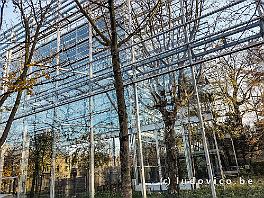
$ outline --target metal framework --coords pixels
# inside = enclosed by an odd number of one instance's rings
[[[112,69],[110,59],[110,53],[108,48],[103,48],[92,34],[91,27],[79,12],[73,1],[65,0],[59,0],[53,7],[57,10],[48,17],[49,22],[55,21],[53,25],[43,28],[41,35],[41,40],[35,56],[36,61],[35,66],[45,68],[51,79],[42,78],[34,88],[34,95],[25,97],[17,116],[7,144],[13,144],[14,139],[19,143],[23,142],[22,159],[21,163],[22,175],[19,186],[22,197],[25,192],[25,183],[27,175],[27,163],[29,142],[28,138],[38,131],[49,128],[53,129],[52,163],[50,197],[55,197],[56,149],[60,147],[70,147],[71,143],[67,143],[70,135],[75,141],[83,135],[89,134],[90,146],[90,194],[93,198],[95,192],[94,181],[94,134],[101,134],[103,139],[113,139],[113,157],[115,157],[115,139],[118,135],[118,128],[116,112]],[[173,25],[167,27],[155,35],[141,39],[135,38],[122,47],[120,51],[122,55],[122,71],[127,97],[127,106],[130,114],[129,118],[131,122],[131,147],[134,152],[134,163],[135,173],[138,173],[137,161],[140,161],[140,177],[142,188],[142,197],[146,197],[146,188],[144,168],[144,157],[142,151],[142,140],[147,131],[151,131],[155,138],[155,142],[158,159],[159,177],[162,181],[162,174],[160,156],[160,140],[162,136],[160,120],[159,116],[153,118],[140,102],[139,97],[144,95],[146,91],[144,84],[155,78],[159,78],[183,68],[191,68],[199,113],[200,124],[209,177],[213,179],[213,175],[204,127],[203,113],[199,99],[198,88],[196,84],[196,67],[208,61],[263,44],[263,26],[262,1],[246,0],[238,0],[225,3],[209,1],[204,7],[199,17],[188,20],[188,13],[183,8],[183,4],[188,1],[179,0],[173,3],[174,18]],[[23,29],[19,23],[11,29],[3,33],[0,37],[3,43],[0,47],[0,65],[4,66],[1,72],[3,77],[9,72],[7,68],[21,64],[21,46],[23,42]],[[139,49],[147,45],[162,38],[177,39],[177,43],[166,48],[152,49],[143,55]],[[193,38],[188,30],[198,21],[200,25]],[[5,124],[8,113],[3,111],[1,125]],[[56,57],[49,63],[41,61],[50,56]],[[152,122],[148,124],[140,115],[152,118]],[[215,185],[211,183],[212,196],[216,198]],[[192,165],[187,163],[189,176],[192,177]],[[129,19],[128,28],[132,26],[131,11],[130,9]],[[186,149],[188,139],[184,135]],[[134,0],[128,0],[129,7]],[[15,36],[9,32],[15,33],[16,41],[12,40]],[[23,122],[23,132],[19,129]],[[191,153],[186,152],[186,160]],[[3,164],[1,156],[0,171]],[[139,148],[139,156],[135,151]],[[217,158],[220,162],[219,152]],[[229,21],[228,25],[224,20]]]

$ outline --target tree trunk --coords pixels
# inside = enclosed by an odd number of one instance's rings
[[[166,119],[165,121],[164,119],[165,127],[165,142],[166,148],[167,174],[170,180],[170,183],[168,191],[171,194],[175,194],[177,193],[179,197],[179,184],[181,177],[180,179],[179,172],[179,156],[178,158],[179,153],[178,148],[176,142],[176,136],[174,128],[175,123],[175,119],[171,120]],[[178,176],[178,180],[177,178]]]
[[[240,106],[236,103],[234,103],[234,115],[235,127],[240,128],[242,128],[242,118],[241,113],[239,107]]]
[[[115,17],[114,4],[113,0],[108,0],[110,14],[111,28],[111,48],[112,64],[114,76],[114,84],[116,93],[117,101],[117,105],[119,122],[120,132],[119,136],[120,144],[120,152],[121,170],[122,192],[122,197],[127,198],[132,198],[131,178],[130,171],[130,158],[129,145],[128,124],[128,120],[126,108],[124,92],[124,88],[122,76],[119,52],[117,41],[117,33]]]
[[[17,94],[15,102],[13,107],[11,111],[7,121],[3,132],[1,137],[0,138],[0,149],[3,146],[7,138],[9,132],[13,123],[16,113],[19,107],[20,102],[22,97],[22,91],[19,91]]]

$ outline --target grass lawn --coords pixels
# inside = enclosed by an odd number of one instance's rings
[[[217,186],[217,194],[218,198],[264,198],[264,178],[252,178],[253,182],[254,183],[250,185],[248,184],[241,185],[243,184],[238,184],[238,180],[234,180],[233,184],[227,185],[226,184],[225,189],[221,186]],[[180,198],[211,198],[210,190],[208,186],[205,186],[201,188],[194,191],[181,191],[180,194]],[[118,198],[120,197],[120,193],[114,193],[108,192],[110,193],[98,193],[96,194],[96,198]],[[149,195],[148,193],[148,198],[171,198],[176,197],[173,195],[169,195],[165,193],[150,193]],[[133,196],[134,198],[138,198],[142,197],[140,192],[134,192]]]

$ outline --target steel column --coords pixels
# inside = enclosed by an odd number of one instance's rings
[[[93,96],[89,97],[89,117],[90,135],[90,179],[89,183],[90,189],[89,187],[90,198],[94,198],[95,194],[94,179],[94,153],[95,149],[94,142],[94,134],[92,117],[93,117]],[[93,50],[92,41],[92,27],[90,23],[89,24],[89,46],[89,79],[91,80],[93,77],[93,73],[92,62],[93,58],[92,54]]]
[[[212,169],[212,165],[211,164],[209,151],[207,143],[206,135],[202,113],[200,99],[198,90],[197,83],[196,79],[194,66],[192,64],[193,63],[192,58],[192,54],[190,45],[187,45],[187,49],[188,55],[189,64],[191,64],[191,70],[193,83],[194,88],[197,102],[198,117],[199,117],[200,124],[200,128],[202,133],[203,145],[205,154],[207,169],[210,182],[211,193],[213,198],[215,198],[217,197],[215,187],[213,180],[214,180]],[[190,42],[189,37],[187,31],[186,19],[185,17],[186,13],[183,11],[185,10],[183,6],[183,0],[180,0],[181,9],[182,17],[182,23],[184,24],[183,29],[184,27],[185,38],[186,43],[188,43]]]

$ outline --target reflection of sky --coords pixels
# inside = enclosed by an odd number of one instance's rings
[[[78,24],[77,23],[64,29],[61,36],[61,45],[65,48],[68,46],[73,45],[73,47],[60,54],[61,61],[67,59],[72,62],[79,58],[88,55],[87,44],[88,42],[81,43],[81,40],[87,37],[88,32],[86,26],[74,28]],[[59,107],[57,113],[61,123],[71,123],[73,127],[63,127],[65,134],[69,134],[70,138],[73,139],[78,138],[81,134],[86,132],[86,128],[74,126],[74,124],[87,124],[88,118],[84,101],[78,101],[67,106]],[[117,126],[117,117],[115,112],[105,95],[99,95],[94,97],[95,103],[94,109],[101,114],[95,112],[93,119],[94,125],[98,127],[102,123],[110,125],[112,123]],[[201,20],[201,35],[197,36],[198,38],[210,33],[210,31],[214,26],[215,30],[221,30],[226,23],[222,23],[230,13],[237,14],[236,18],[231,16],[232,20],[228,25],[229,26],[236,24],[238,20],[242,20],[239,13],[234,11],[239,9],[235,7],[233,10],[226,10],[222,12]],[[48,44],[46,39],[42,39],[45,45],[39,46],[37,54],[38,58],[48,56],[51,52],[51,51],[56,49],[56,33],[52,37],[47,39],[51,41]],[[37,122],[42,124],[38,124],[36,128],[50,128],[50,126],[53,122],[53,115],[51,109],[49,113],[45,112],[37,115]],[[5,27],[10,27],[18,22],[18,16],[13,11],[13,7],[9,3],[8,7],[5,11]],[[94,56],[93,71],[98,72],[109,65],[109,60],[101,57],[106,54],[101,53]],[[85,84],[77,90],[69,89],[71,90],[63,95],[67,95],[67,97],[72,96],[78,92],[87,92],[89,87],[89,86]],[[59,86],[60,91],[68,86],[67,82],[71,80],[76,84],[80,84],[79,80],[75,76],[64,81]],[[38,92],[51,89],[54,85],[52,84],[48,84],[34,89]],[[103,79],[98,82],[102,86],[107,83],[110,79]],[[81,66],[80,61],[75,64],[72,64],[66,68]],[[84,66],[77,69],[79,71],[85,71],[88,67]],[[99,133],[106,130],[96,128],[95,132]],[[147,119],[147,114],[144,114],[143,119],[145,123]],[[203,14],[207,13],[215,8],[209,8]],[[84,58],[83,65],[87,64],[88,60]],[[32,121],[28,119],[30,125],[34,121],[34,117],[32,117]],[[67,75],[68,71],[63,73],[61,70],[61,75]],[[103,112],[111,107],[111,112]],[[43,99],[48,98],[47,94],[42,96]],[[64,100],[62,94],[58,100]],[[53,101],[41,100],[47,103]],[[251,16],[247,16],[243,20],[247,19]],[[119,57],[125,57],[125,53]],[[154,49],[151,53],[156,54]],[[143,58],[141,53],[139,58]],[[217,2],[223,4],[223,2],[219,1]],[[52,96],[48,99],[52,100]],[[250,9],[247,10],[251,13]],[[19,128],[18,124],[16,128]],[[74,47],[77,42],[78,44]],[[32,131],[33,129],[29,127]]]
[[[14,8],[11,2],[12,1],[8,1],[7,7],[6,7],[4,11],[4,16],[3,18],[4,20],[2,29],[5,30],[17,24],[19,20],[19,16],[18,14],[14,12]]]

